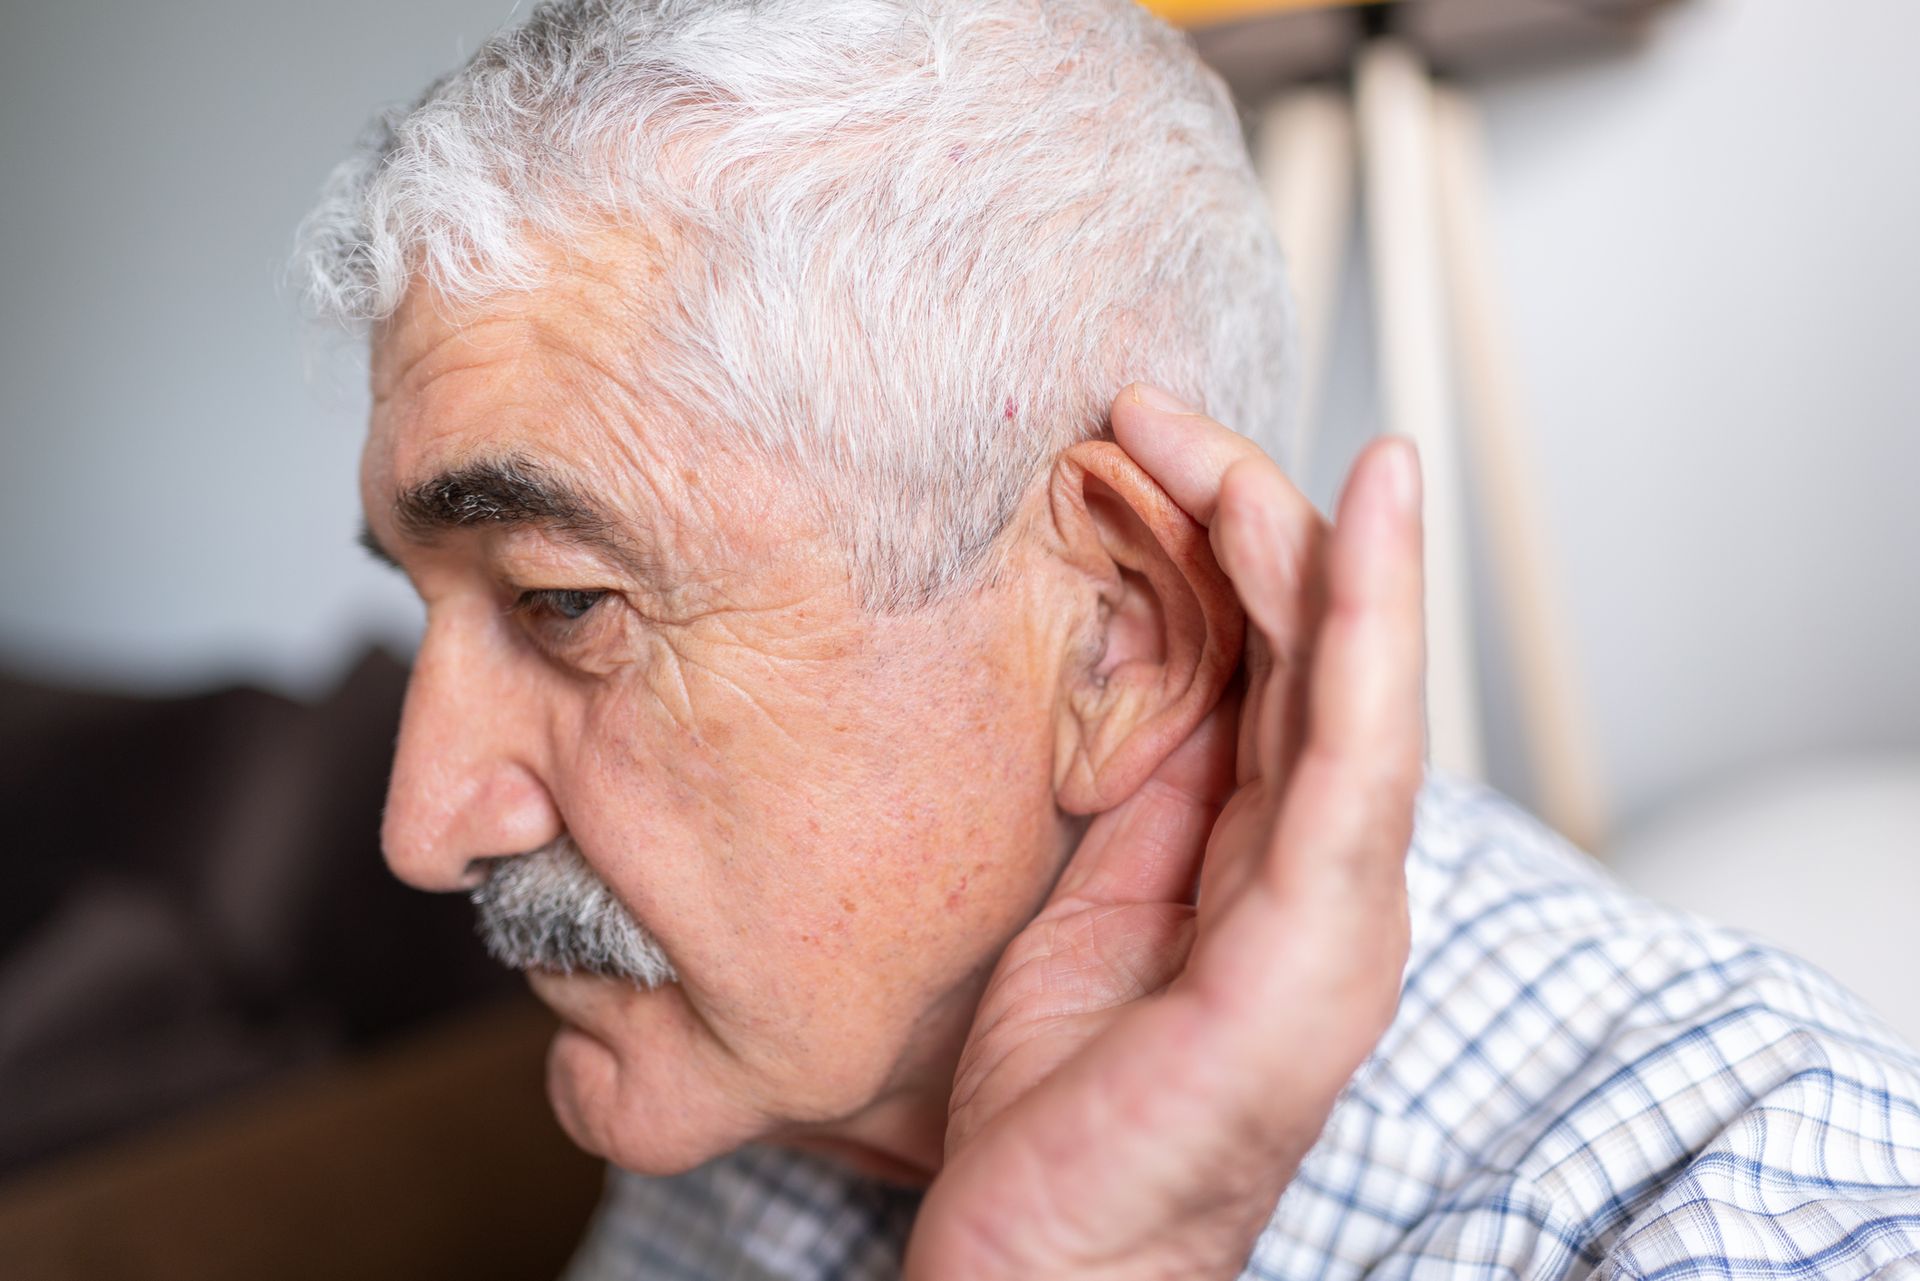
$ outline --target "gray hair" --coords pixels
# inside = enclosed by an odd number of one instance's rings
[[[1289,407],[1291,332],[1280,254],[1227,90],[1180,35],[1128,0],[557,0],[493,37],[410,107],[383,114],[304,224],[297,269],[318,312],[351,323],[386,319],[418,279],[454,308],[540,283],[534,245],[623,226],[673,246],[633,320],[632,346],[649,386],[700,432],[731,431],[794,471],[846,546],[861,599],[870,609],[908,609],[976,584],[1022,499],[1060,449],[1104,433],[1110,399],[1131,379],[1157,383],[1276,451]]]

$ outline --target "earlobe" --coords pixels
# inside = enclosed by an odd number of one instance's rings
[[[1108,441],[1088,441],[1070,448],[1057,459],[1049,483],[1049,501],[1060,552],[1086,590],[1079,636],[1062,655],[1062,697],[1056,726],[1055,789],[1058,805],[1069,813],[1095,813],[1111,808],[1136,791],[1168,755],[1190,735],[1221,697],[1239,661],[1245,620],[1230,582],[1216,562],[1207,535],[1118,445]]]

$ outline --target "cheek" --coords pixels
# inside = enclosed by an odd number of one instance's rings
[[[958,973],[975,967],[1029,916],[1052,876],[1057,852],[1049,778],[1050,740],[1030,696],[975,654],[936,665],[940,679],[903,679],[851,718],[863,727],[842,739],[834,771],[810,796],[812,819],[844,918],[857,918],[857,929],[843,920],[822,945],[839,941],[922,988],[952,982]]]
[[[876,860],[874,815],[895,809],[881,798],[894,784],[873,760],[872,744],[854,716],[841,711],[849,701],[839,684],[795,676],[786,687],[762,692],[769,682],[672,661],[604,683],[577,729],[558,789],[563,813],[598,869],[670,948],[703,958],[708,981],[718,981],[717,965],[735,969],[749,957],[786,946],[826,947],[843,940],[863,898],[848,877]]]
[[[602,876],[664,941],[675,922],[700,919],[702,888],[716,871],[732,865],[750,838],[742,835],[743,822],[749,822],[725,753],[700,727],[667,707],[639,674],[607,683],[596,692],[575,735],[557,787],[563,814]]]
[[[959,657],[936,665],[961,680],[812,669],[771,690],[690,667],[671,683],[672,703],[642,680],[608,684],[581,725],[562,804],[568,820],[602,873],[681,965],[686,993],[721,1039],[758,1066],[840,1096],[871,1087],[928,1006],[977,973],[1031,914],[1053,876],[1057,855],[1046,726],[988,663]]]

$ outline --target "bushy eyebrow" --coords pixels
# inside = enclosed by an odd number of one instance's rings
[[[482,526],[502,528],[530,527],[601,552],[641,574],[658,574],[657,559],[598,502],[536,461],[518,454],[476,460],[440,473],[399,493],[393,504],[394,523],[408,540],[428,545],[450,532]],[[363,526],[358,541],[378,561],[397,568],[399,560],[378,540],[369,526]]]

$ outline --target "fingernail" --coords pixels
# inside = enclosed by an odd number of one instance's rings
[[[1150,384],[1144,383],[1135,383],[1132,390],[1135,402],[1158,411],[1181,414],[1192,414],[1198,412],[1168,392]]]
[[[1391,443],[1386,462],[1390,492],[1396,506],[1404,513],[1418,514],[1421,497],[1421,479],[1417,449],[1411,441],[1402,439]]]

